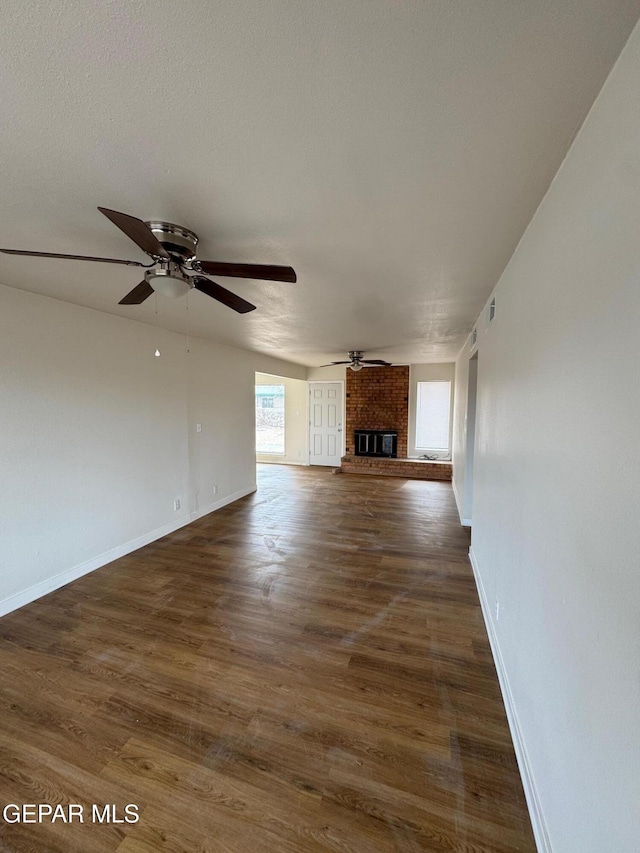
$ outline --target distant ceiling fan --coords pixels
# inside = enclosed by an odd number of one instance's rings
[[[192,288],[200,291],[239,313],[248,313],[257,307],[202,275],[206,274],[274,281],[297,282],[296,274],[292,267],[204,261],[196,259],[196,248],[199,238],[193,231],[181,226],[157,220],[145,222],[130,215],[98,206],[99,211],[129,237],[141,249],[153,259],[151,265],[133,261],[86,256],[6,249],[0,251],[7,254],[50,258],[71,259],[142,267],[146,269],[143,280],[118,303],[122,305],[140,304],[155,292],[174,298],[184,295]]]
[[[355,350],[348,353],[349,357],[349,361],[336,361],[320,366],[325,367],[336,365],[348,365],[351,370],[358,372],[365,366],[391,366],[391,364],[383,360],[371,360],[363,359],[364,351],[355,351]]]

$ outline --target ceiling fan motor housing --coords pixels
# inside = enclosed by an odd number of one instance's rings
[[[364,354],[363,351],[349,351],[349,357],[352,363],[348,366],[352,371],[357,372],[361,370],[363,366],[361,360]]]
[[[182,226],[158,220],[153,220],[145,223],[163,247],[178,263],[189,264],[196,259],[196,249],[199,239],[194,232]]]

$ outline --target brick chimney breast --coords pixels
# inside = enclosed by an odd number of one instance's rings
[[[358,372],[346,369],[346,454],[354,453],[354,433],[355,429],[374,430],[396,429],[398,433],[398,458],[406,457],[408,452],[408,407],[409,385],[409,366],[393,366],[364,368]]]

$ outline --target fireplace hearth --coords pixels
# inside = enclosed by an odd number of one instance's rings
[[[398,431],[390,429],[388,430],[369,430],[357,429],[354,433],[355,455],[359,456],[380,457],[396,458],[398,445]]]

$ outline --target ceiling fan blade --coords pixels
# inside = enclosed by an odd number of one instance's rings
[[[391,363],[383,360],[374,360],[360,359],[361,363],[365,364],[381,366],[391,366]]]
[[[284,266],[245,264],[239,263],[228,263],[208,261],[197,261],[198,269],[207,274],[263,280],[280,281],[293,283],[297,281],[297,277],[293,268]]]
[[[197,276],[192,279],[195,288],[239,313],[243,314],[255,310],[256,306],[224,288],[218,284],[203,277]]]
[[[348,364],[346,365],[353,363],[350,361],[335,361],[337,362],[332,362],[327,364],[321,365],[319,366],[321,367],[325,367],[339,365]]]
[[[89,261],[105,263],[109,263],[144,267],[145,265],[136,261],[123,260],[89,256],[83,256],[67,254],[42,252],[28,251],[8,249],[0,249],[0,252],[13,255],[40,257],[59,259],[68,259]]]
[[[158,257],[169,259],[169,255],[146,224],[141,220],[127,214],[101,207],[97,209],[122,231],[146,253],[153,257]]]
[[[155,292],[145,279],[117,303],[121,305],[135,305],[140,304],[146,300],[150,296]]]

